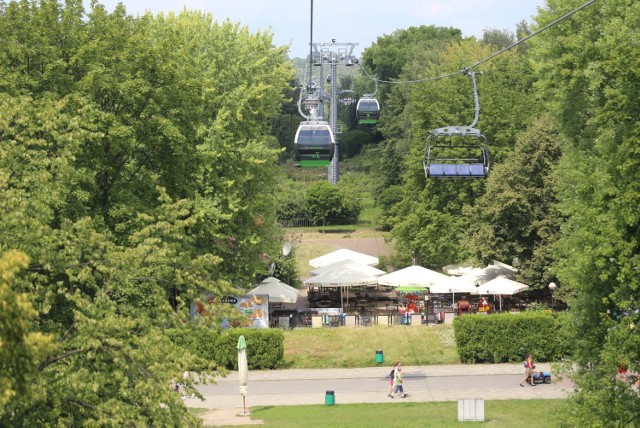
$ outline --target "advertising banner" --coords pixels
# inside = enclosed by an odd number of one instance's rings
[[[221,303],[234,305],[238,311],[240,311],[244,317],[239,320],[234,320],[230,321],[225,318],[222,322],[222,328],[237,327],[269,328],[269,295],[246,295],[244,296],[225,296],[219,300],[213,296],[206,299],[209,304]],[[198,315],[207,317],[208,313],[204,308],[204,304],[192,302],[191,307],[192,321]]]

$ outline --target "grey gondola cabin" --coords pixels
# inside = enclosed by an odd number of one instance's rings
[[[363,97],[359,99],[356,108],[356,114],[357,120],[359,124],[375,124],[378,122],[380,113],[380,106],[377,98]]]
[[[325,167],[329,165],[333,158],[335,150],[335,141],[333,133],[327,122],[319,121],[314,122],[306,122],[300,124],[295,136],[294,149],[295,158],[299,167]]]

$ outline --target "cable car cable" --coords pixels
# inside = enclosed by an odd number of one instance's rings
[[[491,60],[509,50],[523,43],[529,39],[541,33],[567,19],[576,13],[595,3],[598,0],[589,0],[589,1],[565,14],[531,34],[517,41],[495,53],[483,59],[476,62],[470,66],[466,67],[461,70],[434,77],[420,79],[396,81],[384,80],[378,80],[378,82],[393,84],[405,84],[427,82],[438,80],[455,76],[461,74]],[[361,68],[369,78],[373,80],[370,74],[366,72],[365,68],[360,64]]]

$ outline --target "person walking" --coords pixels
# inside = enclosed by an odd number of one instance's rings
[[[528,380],[531,386],[535,386],[535,384],[533,378],[533,370],[535,367],[532,357],[530,353],[527,353],[524,364],[525,370],[525,374],[523,378],[520,383],[520,387],[524,387],[524,383]]]
[[[392,398],[395,394],[399,392],[401,394],[401,398],[405,398],[407,396],[403,388],[403,373],[401,368],[399,364],[396,370],[396,375],[394,379],[394,386]]]
[[[396,374],[396,371],[400,364],[399,362],[396,362],[393,367],[389,375],[389,385],[388,392],[387,394],[389,398],[394,398],[392,394],[394,387],[394,382]]]

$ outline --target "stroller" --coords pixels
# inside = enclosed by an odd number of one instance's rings
[[[537,383],[541,383],[550,384],[551,382],[551,374],[550,372],[542,371],[534,371],[536,370],[532,371],[532,379],[535,385]]]

